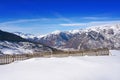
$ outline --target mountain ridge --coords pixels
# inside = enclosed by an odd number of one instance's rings
[[[106,25],[94,26],[84,29],[73,30],[60,32],[61,31],[56,31],[49,34],[45,35],[41,37],[39,37],[35,36],[34,38],[30,38],[30,40],[37,42],[39,42],[52,47],[60,49],[84,49],[99,48],[103,48],[116,49],[120,49],[120,24],[108,24]]]

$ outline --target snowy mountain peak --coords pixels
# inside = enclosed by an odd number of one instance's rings
[[[52,34],[56,34],[56,35],[61,33],[61,31],[57,30],[51,33]]]
[[[107,34],[111,33],[116,34],[120,33],[120,24],[104,24],[106,25],[93,26],[86,29],[86,30],[90,31],[91,30],[98,32],[105,33],[109,33]]]
[[[20,32],[14,32],[14,34],[15,34],[22,37],[23,38],[27,39],[30,38],[34,38],[36,36],[32,34],[27,34]]]
[[[120,31],[120,24],[107,24],[103,25],[93,26],[86,29],[96,30],[100,30],[101,28],[101,30],[106,29],[111,29],[118,30],[119,29]]]
[[[80,30],[69,30],[71,31],[67,31],[72,34],[80,33],[82,31]]]

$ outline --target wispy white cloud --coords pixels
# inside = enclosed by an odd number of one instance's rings
[[[0,23],[0,29],[5,31],[12,32],[16,32],[17,30],[17,32],[32,33],[46,33],[51,31],[55,29],[58,29],[56,28],[60,25],[56,22],[65,21],[60,18],[41,18],[39,19],[23,19],[11,21],[8,21]]]
[[[101,20],[110,19],[112,18],[106,17],[98,17],[90,16],[88,17],[82,17],[82,19],[95,20]]]
[[[22,19],[18,20],[8,21],[0,23],[0,25],[5,24],[11,24],[20,23],[29,22],[42,21],[51,20],[48,18],[41,18],[39,19]]]
[[[57,12],[54,12],[54,14],[57,18],[65,21],[71,23],[72,23],[74,22],[70,19],[66,17],[65,17],[61,14]]]
[[[12,24],[15,25],[13,24],[18,24],[32,22],[51,22],[52,23],[59,22],[63,21],[68,23],[72,23],[72,20],[64,17],[58,14],[56,14],[60,16],[57,18],[45,18],[31,19],[22,19],[10,21],[1,22],[0,25],[1,26]]]
[[[66,30],[77,29],[87,27],[106,24],[120,23],[120,20],[114,21],[115,20],[111,21],[103,21],[91,20],[88,22],[86,22],[82,21],[85,23],[79,23],[80,21],[79,22],[75,20],[78,18],[75,19],[63,17],[62,15],[58,14],[56,15],[59,17],[55,18],[47,18],[31,19],[23,19],[11,21],[8,21],[0,23],[0,29],[11,32],[15,32],[17,31],[27,33],[48,33],[55,30]],[[86,19],[89,18],[93,19],[97,19],[98,18],[90,17],[86,17]]]
[[[109,24],[115,24],[119,23],[120,25],[120,21],[91,21],[93,22],[80,23],[76,23],[64,24],[59,24],[59,25],[64,26],[68,27],[66,26],[70,27],[79,26],[77,27],[86,26],[87,27],[100,25]]]
[[[24,28],[17,26],[1,26],[0,29],[4,31],[13,32],[17,32],[15,31],[20,32],[25,32],[26,33],[28,31],[33,31],[33,28],[24,27]]]

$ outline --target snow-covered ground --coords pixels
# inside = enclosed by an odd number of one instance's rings
[[[118,51],[112,50],[111,53],[114,56],[89,56],[77,57],[73,57],[55,58],[56,57],[50,58],[36,58],[23,61],[20,61],[16,62],[6,65],[0,65],[0,80],[120,80],[120,51]]]
[[[113,56],[120,56],[120,50],[110,50],[110,54]]]

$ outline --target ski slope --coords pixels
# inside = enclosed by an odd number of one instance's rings
[[[120,80],[120,56],[118,55],[120,51],[112,50],[111,52],[112,56],[89,56],[77,57],[73,57],[55,58],[56,57],[48,58],[35,58],[23,61],[20,61],[16,62],[6,65],[0,65],[0,80]]]

